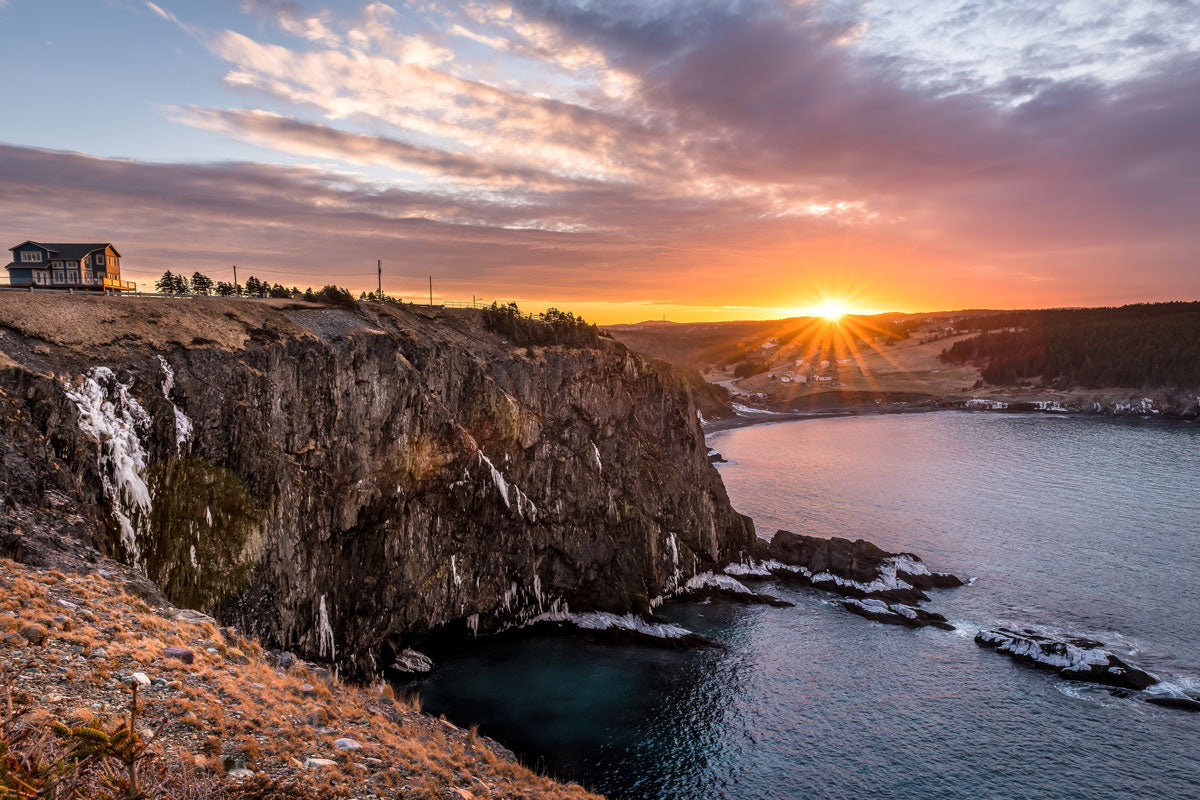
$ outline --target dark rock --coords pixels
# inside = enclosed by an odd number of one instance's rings
[[[854,597],[870,597],[907,604],[929,600],[926,589],[962,586],[964,582],[954,575],[930,571],[916,554],[888,552],[863,539],[854,540],[808,536],[779,530],[769,544],[759,541],[756,552],[759,558],[801,568],[801,572],[787,573],[776,570],[776,574],[789,574],[818,588]]]
[[[981,646],[998,650],[1019,662],[1053,670],[1066,679],[1095,683],[1127,689],[1141,690],[1158,683],[1158,679],[1151,674],[1129,664],[1104,649],[1103,643],[1090,639],[1072,637],[1054,638],[1030,629],[1015,631],[1005,628],[999,628],[979,632],[974,639]]]
[[[888,603],[873,597],[863,599],[850,599],[839,601],[841,605],[849,611],[863,617],[886,624],[900,625],[913,628],[931,626],[946,630],[955,630],[954,626],[948,622],[944,616],[938,613],[898,603]]]
[[[190,664],[194,663],[194,652],[190,649],[179,647],[168,647],[163,650],[165,658],[177,660],[185,664]]]
[[[36,646],[40,646],[44,644],[48,638],[49,632],[46,626],[35,623],[28,623],[18,628],[18,634],[30,644]]]
[[[1193,712],[1200,712],[1200,699],[1195,698],[1188,696],[1176,696],[1156,694],[1145,694],[1141,696],[1145,702],[1164,707]]]

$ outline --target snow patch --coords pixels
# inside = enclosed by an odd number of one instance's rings
[[[603,466],[601,458],[600,453],[596,444],[592,441],[592,451],[595,463],[599,471],[603,472]]]
[[[770,559],[763,561],[756,562],[752,560],[746,563],[732,563],[726,566],[723,571],[727,575],[744,576],[769,577],[779,572],[787,572],[811,578],[811,571],[803,566],[786,564],[776,560]]]
[[[1003,401],[979,398],[971,398],[964,403],[964,407],[969,409],[992,410],[1003,410],[1008,408],[1008,403]]]
[[[691,635],[691,631],[672,624],[651,622],[633,614],[618,615],[606,612],[595,612],[573,613],[552,610],[531,619],[528,623],[554,622],[567,623],[584,630],[613,630],[634,632],[648,636],[665,639],[677,639]]]
[[[170,396],[175,384],[175,373],[165,358],[160,354],[158,358],[164,374],[164,379],[162,389],[163,395],[170,403],[174,412],[176,439],[176,449],[177,453],[181,452],[183,445],[189,441],[193,434],[193,425],[191,421],[176,405]]]
[[[319,604],[317,631],[318,639],[318,653],[324,659],[328,650],[328,657],[331,661],[336,658],[336,652],[334,636],[330,623],[326,603],[326,596],[322,593]]]
[[[121,543],[136,565],[141,557],[137,535],[148,519],[152,503],[144,477],[149,457],[139,438],[139,431],[149,433],[152,421],[144,409],[129,393],[129,386],[120,382],[108,367],[94,367],[79,384],[64,384],[64,393],[78,408],[80,429],[98,443],[98,463],[103,489],[110,502],[112,513],[119,523]]]
[[[498,470],[482,450],[476,450],[481,463],[490,470],[491,478],[501,497],[506,507],[511,509],[515,500],[517,513],[531,522],[536,522],[538,510],[535,504],[514,484],[510,484],[503,474]]]
[[[784,412],[779,412],[756,408],[737,403],[731,403],[732,407],[737,414],[742,416],[749,415],[780,415]]]
[[[705,589],[712,589],[726,591],[739,594],[754,594],[754,592],[731,576],[727,575],[718,575],[711,572],[707,572],[694,575],[685,585],[687,590],[694,591]]]

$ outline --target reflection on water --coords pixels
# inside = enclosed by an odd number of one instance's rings
[[[826,535],[862,535],[892,549],[912,549],[940,568],[981,578],[975,585],[937,594],[932,605],[967,631],[914,631],[876,624],[843,612],[821,592],[774,582],[767,590],[798,604],[788,609],[723,604],[669,604],[661,610],[671,621],[723,642],[728,649],[683,652],[593,645],[578,639],[546,637],[485,640],[448,659],[421,690],[426,709],[480,729],[551,772],[620,798],[1040,798],[1200,797],[1200,716],[1155,707],[1017,665],[972,643],[973,625],[1038,624],[1099,636],[1164,678],[1185,683],[1200,677],[1200,547],[1200,436],[1196,426],[1000,415],[930,414],[795,422],[726,432],[713,444],[735,462],[722,469],[736,507],[754,516],[762,533],[781,527]]]

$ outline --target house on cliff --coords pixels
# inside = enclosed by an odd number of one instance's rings
[[[120,280],[120,254],[111,243],[46,243],[26,241],[11,248],[12,261],[6,265],[10,285],[17,286],[104,291],[133,291],[136,287],[133,282]]]

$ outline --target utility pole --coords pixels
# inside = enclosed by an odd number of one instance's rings
[[[433,306],[432,291],[432,278],[433,277],[429,276],[429,304],[431,308]]]
[[[378,288],[377,295],[380,300],[382,300],[383,295],[382,295],[381,276],[382,271],[381,266],[381,260],[377,260],[377,266]]]
[[[232,270],[233,268],[233,282],[236,287],[237,283],[237,266],[233,264]]]

